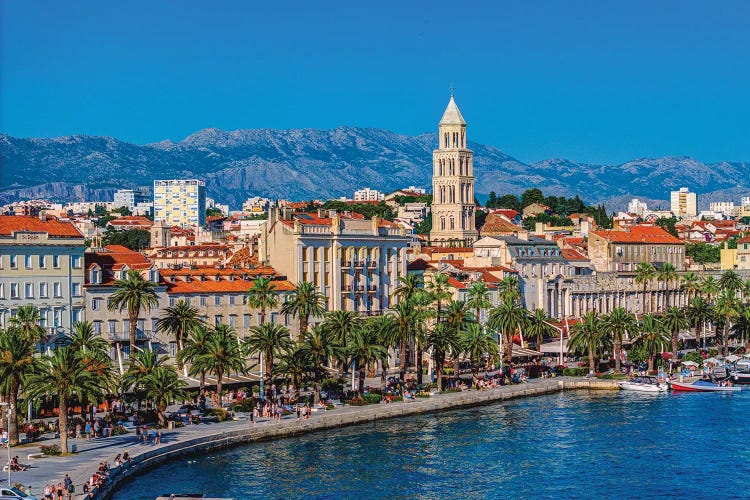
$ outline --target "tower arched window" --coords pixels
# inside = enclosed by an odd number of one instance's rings
[[[440,222],[441,220],[441,230],[445,230],[446,226],[446,222],[445,217],[441,217]]]
[[[455,229],[455,222],[453,217],[451,215],[450,220],[450,228],[451,230]]]

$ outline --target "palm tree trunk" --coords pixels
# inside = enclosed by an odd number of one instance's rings
[[[129,334],[130,354],[131,358],[135,352],[136,340],[137,340],[136,336],[137,328],[138,312],[134,311],[129,313]]]
[[[513,332],[511,331],[503,334],[504,338],[503,350],[504,352],[504,364],[508,369],[512,368],[512,356],[513,336]]]
[[[642,307],[641,314],[645,314],[646,310],[646,296],[647,282],[644,282],[643,286],[642,297]]]
[[[722,356],[726,356],[728,352],[728,346],[729,324],[729,318],[726,318],[723,329],[722,342]]]
[[[68,453],[67,441],[68,437],[67,406],[67,401],[64,397],[60,396],[58,405],[59,419],[60,446],[62,454],[65,455]]]
[[[615,374],[619,374],[621,370],[621,362],[620,358],[621,350],[621,342],[618,338],[614,343],[614,347],[613,352],[614,350],[615,364]]]
[[[20,383],[17,377],[13,377],[11,384],[8,400],[10,413],[11,415],[8,432],[9,432],[9,439],[11,446],[18,444],[19,440],[18,425],[16,415],[17,401]]]
[[[204,393],[205,389],[205,372],[201,372],[200,377],[200,393]]]
[[[437,390],[442,392],[443,388],[442,382],[443,374],[443,363],[437,364],[439,363],[435,363],[435,367],[437,386]]]
[[[701,339],[700,339],[702,331],[702,322],[697,320],[695,328],[696,343],[696,347],[699,348],[701,347]]]
[[[296,340],[300,340],[304,338],[305,333],[307,333],[308,325],[308,320],[309,320],[308,316],[300,316],[299,323],[299,338]]]
[[[589,370],[591,374],[596,373],[596,366],[594,349],[589,348],[588,356],[589,360]]]
[[[381,391],[385,392],[387,384],[387,361],[382,359],[381,364]]]
[[[648,360],[648,374],[651,374],[654,370],[654,355],[653,353],[649,353]]]
[[[423,382],[423,372],[422,368],[423,360],[423,350],[421,345],[418,341],[417,344],[416,362],[417,368],[417,382],[420,386]]]
[[[677,361],[678,352],[678,348],[679,338],[678,339],[679,331],[675,329],[672,333],[671,342],[673,361]]]
[[[157,412],[157,416],[161,427],[164,427],[166,423],[166,420],[164,416],[164,411],[166,410],[166,406],[160,404],[156,406]]]
[[[223,372],[219,370],[218,372],[217,370],[217,397],[218,407],[221,408],[222,402],[222,384]]]
[[[266,394],[265,396],[267,400],[270,398],[271,392],[272,379],[273,361],[273,353],[265,353],[265,360],[264,358],[265,366],[265,371],[264,375],[265,381],[265,390]]]
[[[266,315],[265,308],[261,308],[260,311],[260,323],[261,325],[265,323],[265,317]]]
[[[359,395],[362,396],[364,392],[364,388],[366,372],[366,363],[362,363],[359,369],[359,373],[358,390]]]
[[[406,343],[403,341],[401,341],[399,347],[399,376],[401,381],[405,381],[406,367]]]

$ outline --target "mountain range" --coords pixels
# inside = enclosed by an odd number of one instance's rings
[[[285,130],[249,129],[230,131],[203,129],[178,142],[168,141],[138,145],[107,137],[77,135],[52,138],[16,138],[0,133],[0,205],[19,199],[47,198],[58,201],[111,200],[115,189],[152,185],[154,179],[197,178],[206,180],[208,196],[238,209],[246,198],[257,195],[294,200],[323,199],[351,196],[354,190],[367,186],[386,192],[412,185],[424,187],[431,186],[432,152],[437,144],[437,134],[425,134],[412,137],[381,129],[342,127],[330,130],[300,129]],[[699,204],[703,206],[714,200],[736,200],[750,193],[749,164],[744,162],[723,162],[708,164],[686,157],[641,158],[620,165],[580,163],[564,159],[551,159],[529,164],[519,161],[493,146],[468,142],[473,151],[477,193],[518,194],[531,187],[538,187],[547,195],[579,195],[589,203],[606,203],[610,210],[624,208],[630,198],[639,197],[653,206],[668,207],[669,191],[685,185],[699,194]]]

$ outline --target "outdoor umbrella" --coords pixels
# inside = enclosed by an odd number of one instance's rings
[[[692,361],[685,361],[681,363],[683,366],[692,367],[697,367],[699,366],[696,362]]]
[[[740,359],[740,357],[736,355],[732,354],[734,355],[730,355],[725,358],[727,362],[733,363]]]

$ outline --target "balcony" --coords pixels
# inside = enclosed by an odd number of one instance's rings
[[[341,261],[341,265],[342,269],[346,269],[351,268],[352,264],[351,261]]]
[[[354,263],[354,266],[357,268],[363,268],[364,266],[364,262],[360,261],[358,261]]]
[[[368,293],[375,293],[377,291],[377,287],[373,285],[372,285],[368,287],[367,288]]]
[[[129,332],[110,332],[101,335],[105,337],[105,338],[111,342],[129,342]],[[149,330],[144,331],[140,329],[136,331],[136,340],[139,342],[144,342],[148,340],[153,338],[153,333]]]
[[[377,263],[373,261],[369,261],[371,262],[368,262],[367,267],[369,269],[375,269],[377,265]]]

